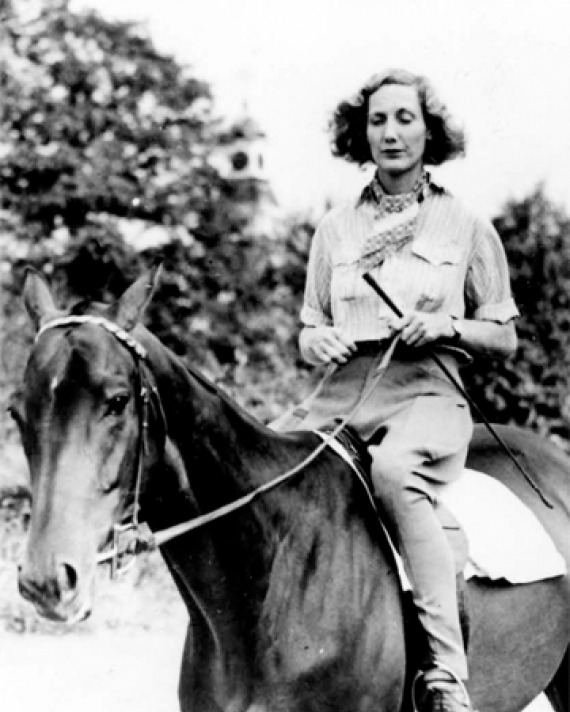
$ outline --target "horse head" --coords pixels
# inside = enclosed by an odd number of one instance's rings
[[[122,520],[132,505],[129,499],[144,443],[144,424],[141,413],[141,390],[144,386],[143,365],[144,350],[130,334],[141,318],[156,283],[158,269],[136,281],[117,302],[108,307],[90,308],[84,316],[72,316],[58,310],[48,286],[37,273],[29,271],[24,286],[24,301],[36,329],[36,337],[26,368],[22,385],[13,398],[10,410],[18,425],[30,472],[33,501],[27,550],[19,572],[19,587],[23,596],[35,604],[41,614],[52,619],[71,622],[83,619],[90,613],[96,572],[97,552],[109,542],[114,523]]]

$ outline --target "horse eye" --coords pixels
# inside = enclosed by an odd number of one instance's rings
[[[6,409],[6,411],[11,418],[17,423],[21,421],[20,415],[18,411],[14,405],[8,405]]]
[[[119,415],[123,412],[126,407],[128,403],[130,398],[129,394],[125,394],[114,395],[107,403],[107,410],[108,414],[113,415]]]
[[[18,424],[20,424],[23,422],[23,418],[21,404],[19,400],[14,394],[11,399],[6,408],[6,411],[11,418]]]

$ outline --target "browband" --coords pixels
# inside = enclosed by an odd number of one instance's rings
[[[37,341],[44,332],[54,328],[74,325],[87,324],[97,325],[103,328],[114,336],[141,359],[145,360],[147,356],[146,349],[125,330],[120,327],[116,324],[102,317],[91,315],[78,315],[56,318],[44,324],[36,334],[35,341]]]

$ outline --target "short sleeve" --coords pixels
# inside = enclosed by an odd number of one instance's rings
[[[498,234],[491,224],[478,221],[474,224],[473,245],[473,250],[467,272],[466,289],[466,299],[469,316],[475,319],[494,321],[500,323],[505,323],[518,316],[519,312],[512,297],[508,266],[504,248]]]
[[[330,223],[325,216],[315,232],[311,245],[308,261],[303,305],[300,313],[301,322],[306,326],[313,326],[332,325],[331,296],[332,258],[331,251],[331,240],[332,236]]]

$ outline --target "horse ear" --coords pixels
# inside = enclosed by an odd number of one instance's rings
[[[23,289],[23,298],[25,306],[32,321],[37,331],[44,323],[61,315],[61,311],[57,309],[50,288],[42,275],[33,268],[27,267]]]
[[[157,264],[148,272],[139,277],[123,294],[110,310],[110,315],[118,326],[122,328],[126,331],[131,331],[141,319],[146,308],[151,299],[159,280],[161,271],[161,264]]]

